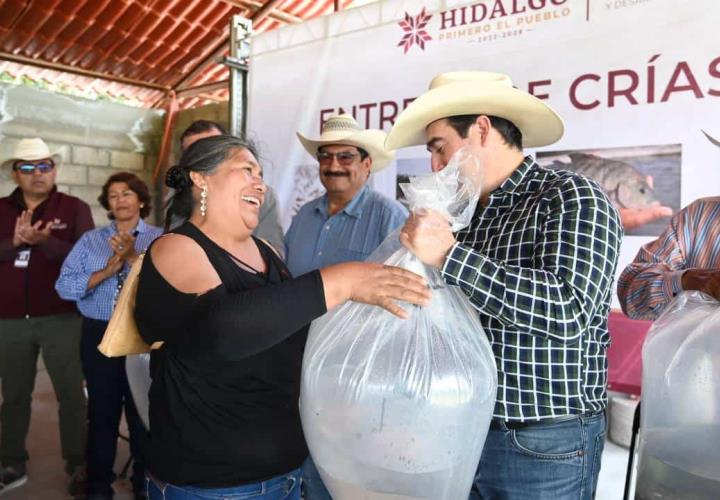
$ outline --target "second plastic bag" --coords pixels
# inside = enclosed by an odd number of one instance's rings
[[[388,238],[368,260],[406,268],[425,276],[434,292],[428,307],[403,306],[411,313],[408,319],[400,319],[380,308],[357,303],[347,303],[312,323],[305,352],[302,377],[301,414],[304,432],[314,461],[326,486],[335,500],[363,499],[384,500],[418,499],[455,500],[468,497],[487,433],[495,402],[497,377],[493,354],[476,312],[460,289],[445,284],[437,270],[423,265],[413,254],[401,247],[396,233]],[[446,213],[455,231],[469,223],[479,196],[479,166],[474,155],[462,150],[441,173],[413,180],[405,189],[411,209],[430,208]]]
[[[720,496],[720,378],[720,302],[699,292],[683,292],[670,304],[648,332],[642,351],[643,367],[639,461],[636,495],[637,500],[717,500]]]

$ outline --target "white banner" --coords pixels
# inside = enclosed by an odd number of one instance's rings
[[[249,131],[261,141],[269,183],[277,189],[283,208],[286,228],[298,206],[323,191],[317,176],[317,162],[304,151],[294,133],[319,134],[322,121],[336,112],[351,112],[363,127],[389,129],[398,113],[427,88],[429,82],[437,73],[460,70],[487,70],[510,74],[516,86],[546,100],[566,122],[566,134],[560,142],[536,152],[541,164],[574,169],[596,178],[618,205],[643,208],[657,202],[676,211],[696,198],[720,194],[720,147],[711,140],[720,138],[720,39],[716,25],[720,15],[720,3],[715,0],[533,0],[437,1],[398,0],[375,3],[253,37],[249,102]],[[397,176],[429,168],[429,153],[418,147],[399,151],[397,163],[373,177],[372,187],[393,197]],[[632,260],[640,246],[659,233],[670,219],[664,218],[642,226],[626,228],[619,271]]]

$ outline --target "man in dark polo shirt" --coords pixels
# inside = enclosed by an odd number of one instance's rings
[[[51,152],[41,138],[21,139],[10,159],[3,162],[0,168],[9,170],[18,187],[7,197],[0,198],[0,326],[0,377],[2,381],[2,403],[0,417],[0,495],[27,482],[26,463],[29,457],[25,444],[31,416],[31,396],[34,385],[38,354],[42,351],[43,359],[59,402],[59,418],[62,453],[67,473],[71,475],[70,488],[71,496],[79,495],[84,490],[84,476],[86,425],[86,407],[80,359],[80,319],[73,302],[64,301],[57,294],[54,288],[62,263],[74,244],[84,232],[94,227],[89,206],[78,198],[58,192],[54,181],[62,156]]]

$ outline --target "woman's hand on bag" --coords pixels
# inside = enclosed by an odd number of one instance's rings
[[[408,314],[396,301],[402,301],[421,306],[427,305],[431,297],[431,293],[424,278],[416,274],[401,268],[374,263],[349,262],[330,266],[321,270],[325,292],[327,307],[329,309],[348,300],[374,305],[382,307],[398,317],[407,318]]]

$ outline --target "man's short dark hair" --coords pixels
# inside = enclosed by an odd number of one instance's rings
[[[186,137],[201,133],[217,130],[222,135],[228,135],[226,128],[221,124],[217,122],[206,120],[196,120],[187,127],[180,136],[180,143],[182,143]]]
[[[486,115],[490,121],[493,128],[497,130],[506,144],[518,150],[522,150],[522,133],[511,121],[497,116]],[[448,124],[463,138],[467,137],[470,127],[480,115],[459,115],[457,116],[447,117]]]

